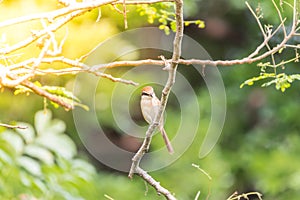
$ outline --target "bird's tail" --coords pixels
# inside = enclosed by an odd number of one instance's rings
[[[165,130],[164,131],[164,127],[162,127],[161,126],[160,131],[162,135],[167,148],[169,153],[172,154],[174,153],[174,150],[169,139]]]

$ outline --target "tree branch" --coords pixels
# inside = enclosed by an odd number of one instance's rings
[[[81,11],[85,12],[91,9],[116,2],[118,0],[96,0],[94,1],[78,2],[70,4],[69,6],[59,9],[53,11],[29,15],[15,18],[7,20],[0,22],[0,28],[4,27],[18,24],[30,21],[45,19],[46,19],[50,22],[52,22],[57,18],[71,13],[72,14],[78,12],[76,11]]]
[[[184,25],[183,18],[183,0],[175,0],[176,29],[176,33],[173,42],[173,52],[172,59],[170,63],[164,61],[165,65],[164,69],[169,71],[169,76],[166,84],[162,92],[161,103],[157,114],[153,122],[149,127],[146,133],[146,136],[142,145],[138,151],[135,155],[132,160],[132,165],[128,176],[132,179],[134,172],[142,177],[159,192],[162,191],[162,193],[167,199],[172,200],[176,199],[168,190],[160,186],[159,182],[155,181],[152,177],[139,167],[139,164],[144,155],[148,150],[150,145],[153,133],[159,124],[163,115],[167,102],[171,89],[175,82],[177,66],[181,55],[181,49],[183,34]]]
[[[35,93],[41,96],[45,97],[51,101],[54,102],[63,107],[67,110],[70,110],[74,108],[74,105],[72,103],[68,103],[64,101],[60,98],[59,97],[48,92],[37,86],[33,83],[27,80],[25,80],[20,84],[30,89]]]
[[[145,171],[139,167],[136,168],[136,173],[140,176],[150,185],[155,188],[158,194],[163,194],[167,199],[172,200],[176,200],[176,198],[171,194],[169,190],[168,190],[162,186],[161,186],[159,182],[158,182],[151,176]]]
[[[77,2],[73,3],[66,7],[52,11],[48,12],[33,14],[6,20],[2,22],[0,22],[0,28],[1,28],[18,24],[26,22],[44,19],[48,20],[49,22],[53,22],[56,18],[72,13],[76,11],[86,11],[109,4],[124,4],[123,0],[95,0],[93,1]],[[128,5],[149,4],[153,4],[163,2],[173,2],[173,0],[152,0],[146,1],[140,0],[142,1],[126,1],[125,4]]]
[[[13,129],[15,128],[20,129],[27,129],[28,127],[27,126],[13,125],[6,124],[0,123],[0,126],[3,127]]]

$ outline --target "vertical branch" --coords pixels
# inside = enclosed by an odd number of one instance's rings
[[[124,24],[125,29],[127,29],[128,28],[127,15],[126,3],[125,0],[123,0],[123,10]]]
[[[183,0],[175,0],[176,27],[176,33],[173,42],[173,51],[172,60],[169,62],[165,62],[164,70],[168,70],[169,76],[166,84],[162,92],[161,105],[153,123],[149,127],[146,133],[146,136],[142,145],[138,151],[135,155],[132,160],[132,165],[128,175],[131,179],[134,173],[136,173],[141,176],[144,180],[155,188],[159,192],[164,195],[167,199],[172,200],[176,199],[168,190],[164,188],[156,181],[142,169],[139,166],[140,161],[149,148],[151,141],[153,133],[159,124],[166,106],[167,102],[171,89],[175,82],[177,66],[181,55],[181,50],[183,34],[184,25],[183,16]]]
[[[180,59],[181,53],[182,42],[184,26],[183,13],[183,1],[181,0],[177,0],[175,1],[176,9],[175,13],[176,17],[176,32],[175,37],[173,43],[173,52],[171,64],[164,67],[166,68],[163,69],[169,70],[169,77],[167,82],[162,92],[161,103],[161,105],[158,114],[159,118],[156,119],[158,119],[157,123],[161,118],[163,112],[164,112],[171,89],[175,82],[176,77],[176,73],[179,59]]]

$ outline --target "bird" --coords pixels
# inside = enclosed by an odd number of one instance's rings
[[[140,103],[142,114],[145,120],[148,124],[152,124],[158,112],[159,108],[161,104],[160,100],[157,98],[154,92],[154,89],[150,86],[144,86],[141,93],[141,99]],[[164,123],[162,119],[159,123],[158,127],[161,133],[169,153],[173,155],[174,151],[170,141],[164,128]]]

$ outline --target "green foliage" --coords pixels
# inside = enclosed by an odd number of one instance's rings
[[[86,110],[88,111],[89,110],[88,106],[85,105],[81,103],[80,99],[79,99],[71,92],[66,89],[66,88],[58,86],[54,86],[42,85],[40,82],[36,81],[35,80],[34,84],[39,87],[43,90],[54,95],[61,100],[69,104],[73,104],[73,105],[81,107]],[[17,85],[14,94],[16,95],[20,94],[24,94],[28,95],[33,92],[32,90],[24,86],[20,85]],[[51,104],[56,108],[58,108],[60,106],[56,103],[51,101]]]
[[[277,74],[277,75],[273,73],[262,73],[260,76],[251,78],[247,80],[242,84],[240,86],[241,89],[244,85],[248,85],[250,86],[254,84],[254,82],[262,80],[271,78],[273,80],[264,83],[260,86],[265,87],[272,85],[273,84],[274,84],[276,89],[279,90],[281,90],[283,92],[287,89],[291,87],[291,83],[292,83],[296,80],[300,80],[300,74],[296,74],[288,75],[284,73]]]
[[[254,82],[260,81],[263,80],[272,79],[269,81],[265,82],[260,86],[264,87],[267,87],[271,85],[275,85],[276,90],[281,90],[283,93],[286,89],[290,88],[292,83],[297,80],[300,80],[300,75],[298,74],[294,74],[288,75],[285,73],[278,73],[276,68],[280,67],[284,70],[285,69],[284,65],[285,65],[292,62],[298,62],[298,60],[299,56],[297,52],[295,58],[293,58],[287,61],[282,60],[279,64],[275,65],[270,64],[270,62],[262,63],[262,62],[257,65],[257,66],[261,68],[261,72],[259,76],[250,78],[240,85],[240,89],[241,88],[245,85],[249,85],[250,86],[254,84]],[[269,69],[274,72],[265,72]],[[284,50],[282,49],[278,51],[280,53]]]
[[[272,53],[267,59],[269,59],[272,61],[264,61],[257,64],[261,72],[259,76],[253,77],[245,81],[240,86],[241,89],[245,84],[251,86],[257,81],[264,81],[261,87],[267,87],[271,85],[275,85],[275,88],[284,92],[291,87],[292,83],[300,78],[299,74],[296,73],[292,74],[288,74],[286,71],[287,65],[292,65],[299,62],[299,54],[298,52],[299,44],[291,45],[287,44],[287,45]],[[281,1],[278,4],[274,1],[266,1],[266,2],[257,4],[256,13],[256,17],[261,23],[264,27],[263,31],[265,35],[270,35],[274,34],[270,41],[266,44],[267,51],[271,51],[273,47],[279,44],[281,42],[277,42],[284,39],[286,33],[276,33],[274,32],[277,27],[281,23],[291,23],[293,18],[291,14],[292,11],[290,2],[286,1]],[[283,20],[278,22],[279,17],[270,22],[274,24],[266,23],[264,25],[264,21],[270,20],[270,10],[273,16],[277,11]],[[286,31],[288,34],[288,30],[284,26],[285,30],[279,30],[283,32]],[[266,12],[269,18],[265,18]]]
[[[35,118],[35,129],[30,124],[18,122],[17,125],[27,126],[27,129],[3,130],[0,134],[0,165],[1,169],[0,180],[0,199],[7,199],[37,198],[46,199],[83,199],[88,198],[91,194],[95,193],[95,187],[93,184],[94,177],[96,174],[94,167],[83,160],[76,158],[77,151],[74,143],[64,132],[66,127],[64,122],[56,119],[52,120],[51,110],[44,110],[36,113]]]
[[[137,6],[137,12],[138,12],[140,16],[147,16],[147,19],[148,23],[152,24],[157,20],[159,23],[159,29],[164,30],[164,31],[166,35],[170,34],[171,29],[174,33],[176,30],[176,23],[175,18],[176,16],[174,10],[174,4],[170,2],[166,2],[164,3],[160,3],[153,5],[146,4],[138,5]],[[191,24],[194,24],[198,26],[198,28],[202,28],[206,27],[204,21],[200,20],[195,20],[193,21],[185,21],[184,25],[187,26]]]
[[[198,28],[205,28],[205,24],[204,21],[200,20],[195,20],[193,21],[185,21],[184,24],[185,26],[189,26],[190,24],[194,24],[198,26]]]

